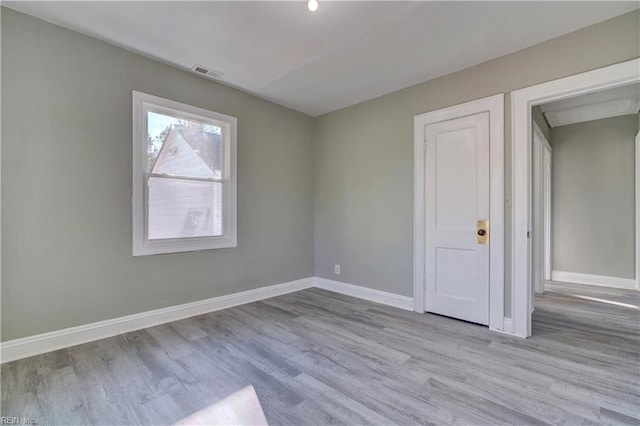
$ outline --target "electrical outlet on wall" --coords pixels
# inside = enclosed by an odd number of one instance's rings
[[[340,275],[340,265],[336,264],[334,268],[334,272],[336,275]]]

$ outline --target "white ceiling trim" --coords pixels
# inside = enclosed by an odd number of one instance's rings
[[[555,127],[631,114],[637,114],[640,109],[640,85],[632,85],[595,93],[551,103],[540,106],[550,127]]]

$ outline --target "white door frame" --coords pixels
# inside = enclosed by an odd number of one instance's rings
[[[640,81],[640,57],[632,60],[514,91],[511,95],[513,205],[512,228],[512,269],[512,318],[515,336],[524,337],[531,336],[531,315],[530,311],[531,283],[529,276],[528,265],[531,254],[528,245],[528,234],[531,215],[529,193],[531,185],[531,170],[530,163],[532,147],[531,134],[531,107],[537,105],[603,90],[627,85]]]
[[[541,243],[543,248],[541,262],[542,271],[541,275],[543,279],[536,288],[536,293],[545,293],[545,285],[544,280],[551,280],[550,250],[551,252],[551,213],[550,208],[551,188],[550,184],[551,180],[550,171],[548,168],[547,160],[551,161],[552,148],[549,142],[537,123],[533,120],[533,136],[539,140],[541,144],[541,170],[542,182],[540,194],[541,200],[540,200],[543,207],[542,216],[543,229]],[[540,235],[535,232],[534,235]]]
[[[636,241],[635,239],[636,257],[635,255],[636,263],[636,290],[640,290],[640,130],[635,139],[635,212],[635,233]]]
[[[414,277],[414,289],[415,311],[419,313],[425,313],[425,159],[426,144],[424,129],[426,125],[489,111],[490,153],[490,224],[491,228],[490,261],[489,329],[497,331],[505,331],[504,320],[504,126],[504,94],[498,94],[493,96],[446,108],[414,116]]]

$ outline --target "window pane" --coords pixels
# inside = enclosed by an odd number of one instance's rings
[[[148,240],[193,237],[222,236],[222,183],[197,181],[156,177],[149,177],[148,182]]]
[[[165,115],[149,111],[147,115],[147,154],[146,169],[147,173],[162,174],[178,176],[222,179],[222,128],[215,125]]]

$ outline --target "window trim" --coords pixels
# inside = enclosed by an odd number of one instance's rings
[[[132,95],[132,165],[132,248],[133,256],[138,256],[237,247],[237,118],[133,90]],[[205,119],[220,122],[223,127],[223,175],[221,180],[223,184],[223,211],[222,236],[177,238],[173,239],[151,240],[147,239],[147,198],[145,169],[147,142],[147,114],[149,110],[154,111],[163,110],[173,113],[182,118],[200,120]]]

